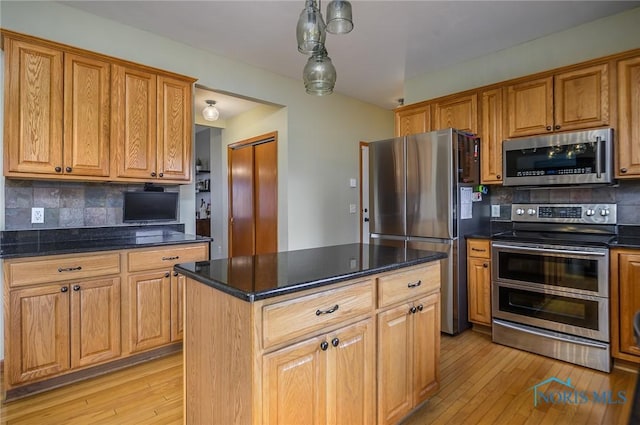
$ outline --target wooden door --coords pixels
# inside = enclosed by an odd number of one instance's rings
[[[553,77],[543,78],[511,85],[507,87],[507,113],[508,118],[507,137],[511,138],[532,135],[540,134],[553,131]]]
[[[395,136],[402,136],[427,132],[431,130],[430,105],[423,105],[421,106],[404,108],[396,111],[395,118]]]
[[[468,305],[469,321],[487,325],[491,325],[491,310],[490,287],[490,260],[483,258],[476,258],[470,257],[468,260]]]
[[[633,319],[636,312],[640,310],[640,250],[612,250],[611,256],[612,260],[612,324],[613,355],[618,358],[640,362],[640,350],[634,336]]]
[[[66,53],[64,64],[64,174],[91,176],[109,176],[110,116],[110,64],[104,61],[74,54]]]
[[[236,149],[229,149],[230,173],[230,205],[229,228],[229,257],[249,255],[255,254],[254,203],[254,161],[252,145]]]
[[[480,144],[481,152],[480,160],[481,164],[481,180],[483,184],[494,184],[502,182],[502,169],[503,165],[502,152],[502,145],[504,138],[504,115],[503,111],[504,107],[503,88],[488,90],[481,94],[481,126],[482,128],[480,136],[481,140]]]
[[[293,424],[324,425],[327,421],[326,413],[327,409],[326,402],[327,352],[321,348],[321,342],[328,342],[325,337],[316,337],[263,356],[263,389],[262,393],[263,407],[263,418],[261,423],[265,425],[288,425]]]
[[[616,155],[616,178],[635,177],[640,175],[640,132],[640,56],[619,61],[617,66],[618,80],[618,119]]]
[[[82,367],[119,357],[121,352],[120,337],[121,330],[120,323],[120,278],[105,278],[71,283],[71,367]]]
[[[4,97],[5,125],[4,142],[5,150],[5,175],[15,172],[22,173],[55,174],[63,172],[63,51],[15,40],[7,37],[4,39],[5,61],[5,93]]]
[[[278,235],[277,224],[278,215],[277,206],[278,202],[277,191],[277,132],[265,135],[230,145],[228,149],[229,176],[229,249],[230,257],[277,252],[277,239]]]
[[[156,128],[157,80],[155,74],[136,68],[129,68],[119,65],[112,65],[112,119],[111,123],[112,131],[111,147],[113,159],[112,166],[116,173],[117,177],[124,177],[148,180],[157,176],[157,138]]]
[[[378,424],[395,424],[411,410],[413,405],[413,380],[411,376],[412,354],[412,332],[409,309],[411,305],[403,304],[397,307],[378,314],[378,363],[377,367],[378,385]]]
[[[329,355],[327,386],[327,423],[339,425],[368,425],[375,423],[375,350],[374,323],[372,318],[367,320],[348,326],[328,335],[327,341],[331,343],[331,348],[327,351]]]
[[[437,103],[434,107],[434,130],[446,129],[451,127],[459,130],[476,134],[478,133],[477,116],[477,94],[458,96],[446,101]]]
[[[171,278],[171,341],[178,341],[183,339],[184,329],[184,289],[186,277],[174,271]]]
[[[412,374],[413,382],[413,406],[417,406],[438,390],[439,386],[440,322],[440,295],[437,293],[418,300],[412,304],[417,308],[417,312],[411,315],[412,322],[413,356],[413,370]]]
[[[170,271],[157,271],[146,273],[129,275],[127,299],[128,307],[128,320],[129,351],[134,352],[149,349],[169,343],[171,339],[170,328]]]
[[[563,131],[603,126],[609,124],[609,94],[608,83],[609,77],[607,64],[600,64],[577,70],[559,74],[554,77],[554,130]]]
[[[7,356],[7,376],[10,384],[14,385],[58,374],[70,369],[69,306],[69,285],[53,284],[29,288],[9,291],[8,334],[5,339]]]
[[[157,117],[158,133],[157,156],[158,177],[167,180],[176,180],[187,181],[191,179],[191,159],[192,137],[192,86],[190,82],[162,76],[158,76],[157,81],[158,86],[157,93]]]

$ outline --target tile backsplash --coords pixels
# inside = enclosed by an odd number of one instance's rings
[[[16,180],[5,179],[5,230],[16,230],[54,228],[109,226],[128,225],[131,223],[123,223],[123,192],[143,190],[144,184],[110,184],[100,183]],[[31,207],[44,207],[44,224],[31,224]],[[179,188],[166,187],[167,191],[177,191]]]
[[[621,180],[617,186],[589,187],[580,187],[548,189],[517,189],[509,187],[495,186],[490,186],[490,202],[494,205],[500,205],[500,218],[493,221],[510,220],[511,211],[510,207],[512,203],[610,203],[617,204],[617,220],[619,225],[640,225],[640,180]]]

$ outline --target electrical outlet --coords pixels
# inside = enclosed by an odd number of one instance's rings
[[[491,206],[491,217],[497,218],[495,217],[500,217],[500,205],[494,205],[496,204],[492,205]]]
[[[31,223],[34,224],[40,224],[44,223],[44,208],[40,207],[33,207],[31,213]]]

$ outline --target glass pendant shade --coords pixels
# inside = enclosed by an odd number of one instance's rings
[[[301,53],[311,54],[320,50],[324,45],[326,37],[326,27],[320,11],[317,6],[315,0],[307,0],[304,8],[300,15],[297,25],[296,30],[298,49]]]
[[[330,94],[333,92],[337,76],[335,68],[325,49],[323,48],[320,52],[312,55],[308,60],[303,71],[303,77],[306,93],[320,96]]]
[[[219,117],[219,112],[215,106],[214,106],[216,102],[212,100],[208,100],[205,102],[209,105],[203,109],[202,114],[204,119],[208,121],[216,121]]]
[[[347,34],[354,28],[352,17],[352,8],[349,1],[337,0],[332,0],[327,7],[327,14],[326,31],[327,31],[333,34]]]

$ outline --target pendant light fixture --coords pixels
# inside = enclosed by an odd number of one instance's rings
[[[350,2],[342,0],[332,0],[327,7],[327,22],[326,26],[320,10],[320,0],[305,0],[305,6],[299,17],[296,28],[296,33],[299,52],[310,55],[303,71],[303,79],[307,93],[317,95],[332,94],[335,85],[337,74],[334,66],[328,55],[325,45],[327,31],[333,34],[347,34],[353,29],[352,10]]]
[[[331,60],[328,56],[326,49],[323,48],[320,52],[314,53],[308,60],[303,71],[303,80],[307,94],[322,95],[332,94],[334,88],[337,76],[335,68]]]
[[[202,112],[203,118],[208,121],[216,121],[219,117],[219,113],[218,109],[214,106],[216,102],[212,100],[206,100],[205,102],[209,105],[205,107]]]

